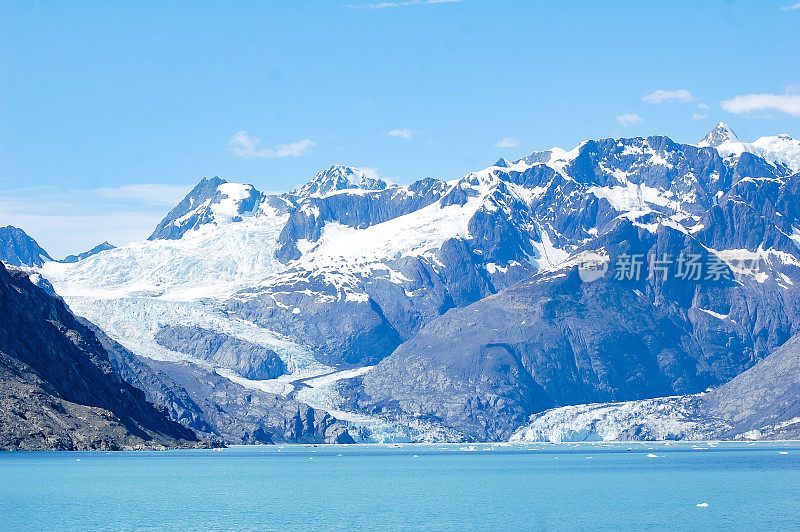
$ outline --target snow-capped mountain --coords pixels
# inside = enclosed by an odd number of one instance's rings
[[[180,239],[186,232],[206,224],[222,224],[234,221],[241,221],[242,217],[252,213],[260,205],[261,193],[250,185],[244,185],[227,182],[217,177],[210,179],[204,178],[162,221],[147,240],[167,239],[174,240]]]
[[[712,147],[716,148],[723,144],[740,142],[738,138],[731,128],[723,122],[719,122],[697,145],[699,147]]]
[[[734,141],[721,144],[717,148],[722,156],[738,158],[745,152],[752,153],[777,166],[784,166],[792,172],[800,172],[800,141],[796,140],[785,134],[775,136],[762,137],[751,143],[745,143]]]
[[[330,168],[317,174],[312,180],[297,189],[293,190],[290,194],[300,197],[306,197],[315,196],[320,197],[346,190],[378,190],[385,189],[388,185],[387,181],[380,179],[373,171],[364,169],[341,165],[335,165]]]
[[[408,185],[394,185],[368,171],[336,165],[287,194],[267,195],[250,186],[204,178],[158,226],[148,241],[129,244],[68,265],[48,263],[40,271],[73,308],[133,352],[179,373],[178,367],[214,368],[230,382],[302,401],[357,426],[362,437],[433,437],[484,439],[507,438],[533,414],[555,406],[693,393],[724,383],[761,360],[798,330],[800,310],[794,287],[800,280],[800,178],[792,158],[794,139],[758,140],[744,150],[728,127],[721,123],[698,146],[676,143],[666,137],[588,140],[569,151],[553,148],[516,161],[505,160],[450,182],[427,178]],[[727,274],[723,282],[659,282],[658,278],[582,283],[576,271],[583,255],[590,252],[608,257],[693,254],[721,262]],[[761,269],[743,267],[743,261],[759,261]]]
[[[785,134],[773,136],[762,137],[751,143],[741,142],[731,128],[721,121],[696,146],[701,147],[715,147],[723,157],[739,158],[745,152],[751,153],[776,166],[783,166],[792,172],[800,172],[800,141],[796,140]]]

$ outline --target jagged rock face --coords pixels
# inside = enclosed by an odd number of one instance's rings
[[[237,444],[326,443],[355,443],[346,425],[329,414],[292,399],[252,389],[247,389],[215,373],[191,364],[152,361],[148,364],[158,372],[168,374],[171,381],[182,388],[203,412],[203,419],[211,429],[213,435],[228,443]]]
[[[722,122],[719,122],[698,144],[699,147],[713,147],[715,148],[723,144],[731,142],[738,142],[739,140],[731,128]]]
[[[187,231],[192,229],[201,224],[209,222],[209,213],[207,209],[203,210],[201,206],[211,201],[219,195],[218,187],[227,182],[217,177],[212,178],[203,178],[192,190],[159,224],[147,240],[166,239],[178,239]]]
[[[218,437],[223,435],[215,432],[205,419],[205,414],[184,389],[172,380],[166,373],[157,371],[120,344],[112,339],[96,326],[81,318],[81,322],[92,330],[108,353],[109,361],[115,370],[125,382],[143,391],[148,401],[166,407],[170,418],[189,428],[199,435],[206,437]]]
[[[95,336],[73,316],[62,302],[31,283],[24,272],[9,272],[0,264],[0,314],[4,315],[0,328],[0,420],[0,449],[111,449],[157,447],[185,445],[198,440],[193,432],[169,420],[165,414],[146,401],[142,392],[124,382],[113,370],[106,352]]]
[[[45,261],[51,261],[53,260],[44,249],[42,249],[34,239],[29,236],[21,229],[9,225],[5,227],[0,227],[0,260],[9,266],[36,267],[41,267]]]
[[[733,437],[755,439],[797,439],[800,435],[800,335],[795,335],[764,360],[705,397],[705,407],[712,419],[719,419],[731,427],[719,436],[725,438]]]
[[[204,178],[161,222],[147,240],[168,239],[180,239],[186,232],[206,224],[225,221],[240,221],[243,216],[250,213],[260,205],[262,198],[262,194],[250,185],[242,185],[229,183],[217,177],[210,179]]]
[[[339,191],[355,189],[368,190],[379,190],[387,188],[387,182],[373,175],[368,170],[342,165],[335,165],[330,168],[317,174],[311,181],[289,193],[293,196],[306,197],[320,197],[335,193]]]
[[[313,208],[294,210],[282,232],[279,259],[288,261],[287,269],[253,290],[248,290],[231,300],[228,307],[263,325],[295,336],[315,347],[326,362],[374,363],[376,356],[361,359],[365,341],[374,342],[378,360],[449,308],[467,305],[525,278],[543,266],[555,264],[608,229],[618,216],[635,213],[639,222],[654,225],[667,221],[695,231],[699,240],[715,249],[757,249],[764,236],[758,232],[772,233],[780,249],[795,248],[784,232],[792,235],[796,206],[790,196],[797,179],[750,153],[744,153],[736,162],[727,164],[715,149],[676,144],[666,137],[590,140],[568,154],[551,152],[533,157],[538,162],[508,163],[471,174],[449,187],[427,185],[430,193],[419,205],[408,203],[408,193],[390,188],[378,193],[314,198]],[[377,266],[360,266],[365,260],[329,245],[325,230],[335,224],[364,230],[364,236],[430,209],[469,212],[464,232],[444,241],[428,255],[396,258],[390,254],[374,259],[390,278],[376,272]],[[750,218],[742,219],[737,211],[744,194],[749,205],[758,205],[759,212],[772,212],[771,223],[780,224],[780,229]],[[379,332],[368,335],[351,334],[351,327],[337,328],[334,315],[358,316],[354,330]],[[727,219],[737,226],[731,227],[716,221]],[[307,251],[301,254],[297,243],[305,243]],[[352,239],[359,239],[359,231],[351,231]],[[390,191],[395,203],[385,197]],[[352,245],[341,239],[341,247]],[[417,282],[422,271],[425,282]]]
[[[331,370],[376,365],[350,395],[358,407],[390,416],[443,424],[442,432],[473,438],[504,438],[530,414],[549,406],[695,392],[721,384],[761,360],[798,330],[798,269],[800,265],[800,182],[792,139],[766,137],[750,144],[738,143],[723,131],[710,135],[709,145],[683,145],[663,137],[588,140],[569,152],[555,148],[515,161],[501,160],[495,165],[448,182],[427,178],[407,186],[390,185],[354,168],[334,167],[293,192],[269,197],[247,186],[205,180],[162,222],[153,237],[167,240],[131,244],[89,258],[67,269],[43,268],[59,292],[125,345],[145,355],[166,345],[200,364],[215,360],[213,342],[155,341],[163,325],[200,328],[250,342],[277,354],[292,372],[323,362]],[[615,258],[625,253],[668,254],[692,253],[722,261],[735,278],[731,283],[578,283],[573,270],[581,254],[593,250]],[[257,365],[256,358],[225,357],[225,366],[245,373]],[[762,262],[760,272],[740,268],[742,259]],[[131,333],[130,321],[142,324],[143,335]]]
[[[210,370],[184,363],[151,361],[138,357],[110,338],[92,324],[87,323],[95,332],[109,354],[109,359],[115,370],[128,383],[144,391],[149,402],[166,406],[172,419],[191,429],[203,437],[221,441],[228,444],[284,443],[354,443],[346,425],[327,414],[291,399],[257,390],[247,389],[224,378]]]
[[[94,255],[103,251],[114,249],[116,248],[115,246],[106,241],[85,252],[78,254],[69,255],[64,258],[61,262],[66,263],[74,263]]]
[[[453,309],[428,324],[364,377],[363,408],[437,419],[447,427],[457,428],[473,439],[504,439],[531,414],[556,406],[596,402],[607,402],[699,392],[730,380],[785,342],[800,326],[800,311],[795,293],[781,288],[773,278],[762,282],[745,277],[735,281],[732,270],[717,282],[649,279],[617,281],[614,277],[583,284],[574,265],[561,270],[543,273],[464,308]],[[685,233],[663,226],[653,233],[620,219],[615,227],[592,244],[609,254],[612,265],[621,253],[662,256],[706,254],[702,262],[709,263],[714,257]],[[798,268],[790,263],[785,269],[794,281],[800,281]]]
[[[653,440],[792,439],[800,438],[800,335],[795,335],[762,361],[719,388],[706,394],[662,398],[616,403],[592,404],[557,408],[532,416],[530,422],[515,432],[511,441]]]
[[[168,349],[192,356],[197,359],[209,362],[216,366],[233,369],[237,374],[249,379],[259,380],[274,379],[286,373],[286,365],[275,352],[262,346],[256,345],[229,335],[198,327],[184,326],[164,326],[155,337],[157,342]]]
[[[279,238],[280,246],[276,253],[276,257],[285,263],[300,258],[301,254],[297,246],[300,240],[315,241],[319,239],[326,224],[332,222],[359,229],[375,225],[424,208],[442,197],[448,187],[442,182],[428,178],[417,182],[408,187],[385,187],[365,193],[353,194],[336,194],[325,196],[314,194],[306,194],[297,196],[293,193],[282,196],[293,208]]]

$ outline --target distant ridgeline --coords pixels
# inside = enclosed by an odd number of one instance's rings
[[[75,312],[90,321],[138,363],[138,376],[122,375],[168,409],[172,418],[201,434],[231,442],[429,440],[491,440],[572,437],[662,438],[721,437],[784,437],[796,429],[797,374],[783,360],[795,353],[800,326],[800,143],[784,134],[741,143],[730,128],[721,123],[695,146],[660,137],[587,140],[568,152],[555,147],[515,161],[503,160],[451,182],[428,178],[397,186],[367,170],[335,165],[293,191],[276,195],[216,178],[202,180],[158,225],[149,239],[60,263],[19,236],[2,253],[47,279]],[[734,398],[763,397],[754,417],[735,412]],[[639,412],[649,425],[607,425],[620,412]],[[590,415],[606,420],[602,434],[577,429]],[[695,421],[691,430],[673,422],[679,414]],[[711,388],[719,389],[701,401],[697,394]],[[640,402],[677,395],[679,400]]]

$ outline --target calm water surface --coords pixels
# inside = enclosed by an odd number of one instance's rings
[[[164,530],[244,529],[253,530],[358,529],[362,530],[571,529],[800,529],[800,442],[769,443],[577,444],[478,445],[328,446],[238,447],[222,450],[108,453],[0,453],[0,530]]]

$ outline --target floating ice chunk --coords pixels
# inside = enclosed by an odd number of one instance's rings
[[[779,451],[779,454],[784,455],[790,454],[786,451]]]
[[[652,453],[648,453],[647,456],[649,458],[658,458],[658,455]]]
[[[703,502],[696,505],[696,506],[700,508],[704,508],[709,507],[709,504],[705,502]]]

